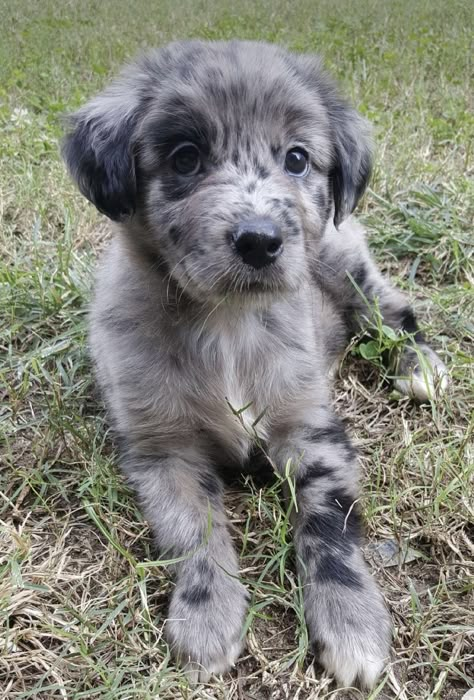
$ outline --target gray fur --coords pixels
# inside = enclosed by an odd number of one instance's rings
[[[238,578],[238,564],[229,533],[217,468],[230,463],[244,469],[256,441],[263,446],[275,467],[284,473],[288,460],[292,462],[299,508],[294,515],[295,545],[310,636],[324,666],[343,684],[373,685],[390,653],[390,620],[379,592],[361,556],[355,451],[330,406],[330,367],[360,323],[364,308],[347,275],[349,271],[370,300],[377,297],[386,323],[394,328],[417,324],[405,298],[382,277],[369,256],[361,227],[350,216],[370,176],[371,148],[367,123],[341,99],[316,57],[292,54],[272,45],[248,42],[212,43],[176,43],[139,59],[109,88],[72,116],[63,156],[83,193],[118,225],[116,235],[100,266],[90,321],[90,342],[98,376],[113,424],[122,446],[121,466],[137,492],[162,554],[182,559],[175,565],[176,585],[169,608],[168,637],[179,659],[197,680],[228,669],[239,656],[247,593]],[[283,253],[270,265],[257,269],[243,262],[232,245],[237,226],[260,218],[273,221],[283,237]],[[194,175],[177,175],[173,153],[183,141],[199,146],[202,168]],[[311,166],[306,176],[298,178],[284,170],[285,154],[296,146],[308,152]],[[434,366],[444,367],[431,350],[424,345]]]

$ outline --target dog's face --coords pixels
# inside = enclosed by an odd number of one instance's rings
[[[271,45],[248,42],[213,43],[187,42],[170,46],[145,57],[129,69],[111,87],[71,117],[72,128],[64,143],[64,157],[83,194],[111,219],[129,223],[130,235],[138,235],[158,254],[172,278],[193,297],[213,300],[236,294],[252,296],[296,289],[305,276],[309,256],[317,255],[315,242],[332,215],[337,226],[354,208],[365,187],[370,173],[370,145],[364,120],[340,98],[315,57],[295,55]]]

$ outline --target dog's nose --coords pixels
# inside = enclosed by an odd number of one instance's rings
[[[281,253],[283,249],[283,241],[279,230],[275,223],[268,219],[258,218],[240,223],[234,233],[233,238],[235,248],[245,263],[257,269],[264,267],[275,261]]]

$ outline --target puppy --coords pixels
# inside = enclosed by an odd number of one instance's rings
[[[243,471],[259,450],[295,486],[296,502],[292,504],[294,542],[309,634],[321,664],[343,685],[373,686],[389,655],[391,624],[382,597],[362,558],[355,450],[330,405],[329,369],[368,313],[368,305],[377,303],[386,326],[412,334],[413,344],[401,357],[399,388],[424,399],[434,392],[437,378],[445,385],[445,366],[423,340],[408,301],[383,278],[369,256],[362,229],[350,216],[365,189],[371,170],[371,145],[367,123],[341,98],[316,57],[290,53],[271,44],[229,41],[176,43],[138,59],[117,81],[72,116],[63,148],[64,158],[82,193],[118,226],[115,237],[100,265],[90,321],[90,343],[100,385],[121,447],[121,468],[136,490],[160,551],[177,562],[166,633],[178,660],[200,681],[232,667],[241,650],[248,595],[238,576],[238,562],[229,531],[219,470],[236,465]]]

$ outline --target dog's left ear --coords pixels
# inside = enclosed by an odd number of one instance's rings
[[[328,108],[331,129],[333,134],[334,156],[333,166],[330,174],[333,192],[334,204],[334,223],[337,228],[354,210],[366,188],[372,171],[372,144],[369,124],[353,108],[336,98],[329,101]]]
[[[372,169],[372,141],[369,123],[341,97],[334,82],[323,68],[321,59],[318,55],[302,54],[292,54],[292,68],[296,68],[298,75],[318,99],[327,112],[330,134],[333,150],[333,160],[330,175],[334,204],[334,222],[337,227],[353,212],[369,181]]]

